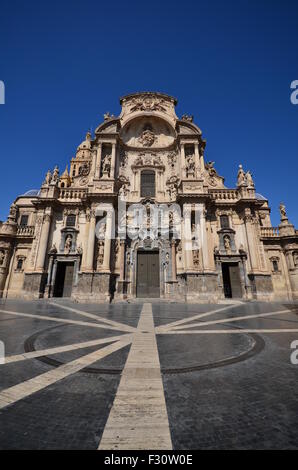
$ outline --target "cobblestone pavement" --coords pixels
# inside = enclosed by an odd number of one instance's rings
[[[167,448],[182,449],[298,449],[298,365],[290,363],[291,343],[298,338],[298,305],[256,302],[219,305],[188,304],[150,301],[112,304],[78,304],[64,299],[57,301],[0,301],[0,339],[5,345],[5,364],[0,365],[0,449],[74,449],[121,448],[129,448],[135,432],[138,436],[138,448],[152,448],[162,441]],[[159,428],[159,440],[154,439]]]

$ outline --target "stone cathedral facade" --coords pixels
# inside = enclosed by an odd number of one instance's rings
[[[120,100],[122,110],[118,117],[107,114],[92,136],[89,131],[65,170],[61,175],[58,168],[48,172],[39,190],[28,192],[17,198],[11,207],[7,221],[0,226],[0,297],[38,298],[69,297],[82,301],[112,301],[142,297],[159,297],[164,299],[206,302],[216,302],[225,298],[269,300],[280,299],[289,300],[298,299],[298,232],[288,220],[284,204],[280,205],[281,221],[279,227],[271,227],[269,202],[256,191],[251,173],[239,166],[236,188],[226,188],[224,178],[217,173],[213,163],[204,160],[205,141],[199,128],[188,114],[178,118],[175,111],[176,99],[161,93],[144,92],[127,95]]]

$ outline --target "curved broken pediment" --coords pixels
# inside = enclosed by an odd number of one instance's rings
[[[140,117],[128,122],[126,126],[122,130],[120,134],[123,142],[129,147],[144,148],[165,148],[172,145],[176,137],[175,130],[165,120],[151,116],[149,117]]]

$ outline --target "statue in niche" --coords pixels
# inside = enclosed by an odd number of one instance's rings
[[[280,203],[279,209],[280,211],[281,220],[286,219],[287,219],[286,208],[284,204],[285,203]]]
[[[242,186],[246,184],[246,177],[245,173],[241,164],[240,163],[237,178],[237,187]]]
[[[230,238],[227,234],[224,238],[224,247],[227,252],[231,251],[231,243]]]
[[[68,234],[65,240],[64,251],[66,253],[70,253],[72,246],[72,235]]]
[[[111,156],[110,154],[106,154],[103,160],[103,167],[102,165],[103,176],[107,176],[110,177],[111,165]]]
[[[293,258],[294,266],[297,267],[298,267],[298,252],[294,252],[293,254]]]
[[[52,182],[55,183],[58,181],[59,177],[59,169],[57,165],[56,165],[53,172],[52,177]]]
[[[193,265],[198,268],[200,264],[199,255],[199,250],[197,249],[198,250],[193,250]]]
[[[5,254],[4,250],[1,250],[0,253],[0,266],[3,266],[5,263]]]
[[[97,246],[97,269],[103,264],[104,256],[104,242],[103,240],[99,240]]]
[[[97,235],[99,240],[103,240],[105,238],[106,228],[106,224],[104,223],[100,223],[98,229],[98,233]]]
[[[80,244],[77,248],[77,254],[82,255],[83,253],[82,245]]]
[[[186,158],[186,175],[187,177],[192,176],[194,176],[195,171],[195,167],[194,158],[193,154],[189,154]]]
[[[249,188],[253,188],[254,187],[254,183],[251,172],[249,171],[247,171],[245,175],[246,182]]]

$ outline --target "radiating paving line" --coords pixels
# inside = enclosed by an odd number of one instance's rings
[[[212,310],[208,312],[197,314],[191,317],[186,318],[163,325],[158,326],[160,327],[154,328],[157,333],[164,331],[162,330],[167,330],[179,325],[185,324],[189,322],[215,314],[219,312],[223,312],[236,307],[237,305],[238,304],[233,304],[231,305],[213,310]],[[240,306],[240,301],[239,304]]]
[[[71,351],[85,348],[97,345],[102,344],[113,342],[120,340],[123,338],[127,337],[127,335],[116,336],[107,338],[99,339],[86,342],[75,343],[73,344],[41,350],[18,354],[19,355],[13,355],[5,357],[5,364],[13,363],[25,360],[41,357],[48,355],[51,355],[63,352]]]
[[[114,352],[119,350],[131,343],[131,336],[125,335],[125,338],[103,348],[95,351],[91,353],[59,367],[51,370],[38,376],[11,387],[0,392],[0,409],[13,404],[20,400],[25,398],[71,375]]]
[[[119,327],[124,331],[125,328],[127,332],[132,332],[136,331],[136,328],[130,326],[122,323],[111,320],[106,319],[94,314],[77,309],[68,306],[62,305],[53,301],[50,301],[49,304],[72,312],[83,316],[97,320],[99,322],[105,323],[112,326]]]
[[[27,318],[31,318],[35,319],[51,321],[71,324],[96,328],[107,329],[119,331],[123,331],[127,332],[127,329],[125,325],[122,327],[115,327],[104,325],[102,325],[98,323],[94,323],[67,319],[61,318],[42,315],[31,314],[11,311],[3,310],[0,309],[0,313],[4,313],[9,315],[13,315]]]
[[[287,309],[288,310],[283,310],[276,312],[264,313],[260,314],[244,315],[246,316],[233,317],[204,322],[194,323],[193,324],[174,327],[173,330],[179,330],[183,328],[203,327],[204,326],[215,324],[229,323],[241,320],[245,320],[249,319],[266,317],[275,315],[288,313],[292,313],[291,311]]]
[[[173,330],[165,331],[158,334],[228,334],[232,334],[255,333],[298,333],[298,329],[257,329],[252,328],[250,329],[237,329],[215,330],[201,330],[203,329],[197,330],[181,330],[177,331]]]
[[[131,347],[111,411],[104,430],[100,444],[98,449],[172,449],[172,445],[162,380],[152,312],[151,304],[144,304],[136,333],[134,334]]]

